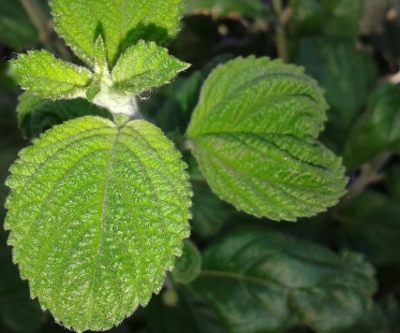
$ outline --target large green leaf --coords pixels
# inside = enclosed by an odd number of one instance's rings
[[[338,230],[339,243],[342,247],[363,253],[374,265],[384,265],[400,263],[400,247],[398,241],[400,237],[400,204],[380,194],[370,191],[365,191],[361,195],[354,199],[344,211],[341,220],[343,222]]]
[[[280,332],[301,322],[318,332],[349,327],[355,323],[372,304],[371,297],[377,287],[373,277],[374,269],[358,255],[353,253],[344,253],[339,256],[326,248],[305,241],[297,240],[281,234],[260,229],[242,229],[228,235],[206,250],[203,256],[202,270],[198,278],[191,285],[196,292],[209,301],[230,333]]]
[[[393,85],[383,85],[376,90],[370,100],[369,107],[369,112],[362,116],[353,127],[347,141],[344,151],[344,159],[346,166],[352,169],[383,151],[400,151],[400,88]]]
[[[53,0],[51,5],[55,19],[55,29],[65,40],[69,44],[76,54],[89,64],[93,65],[93,53],[95,40],[98,35],[102,35],[106,46],[108,63],[111,69],[121,53],[141,39],[162,43],[173,37],[178,31],[178,24],[182,9],[182,0],[119,0]]]
[[[94,105],[84,99],[79,98],[72,100],[65,100],[53,101],[36,96],[26,92],[19,96],[19,103],[17,108],[18,118],[18,124],[23,136],[28,139],[31,139],[37,137],[46,130],[55,125],[60,124],[65,121],[75,118],[88,115],[96,115],[111,119],[111,116],[109,112]]]
[[[44,98],[57,99],[71,99],[79,97],[85,97],[86,88],[90,83],[92,79],[92,74],[87,68],[68,63],[56,58],[47,51],[32,51],[27,54],[20,54],[17,60],[11,61],[17,72],[18,80],[22,87],[27,90]]]
[[[210,75],[203,86],[199,102],[194,112],[187,133],[201,170],[214,192],[237,208],[257,216],[264,216],[277,220],[294,220],[298,217],[313,215],[334,204],[343,191],[346,182],[340,160],[315,139],[323,127],[326,105],[320,90],[313,80],[303,74],[300,68],[264,58],[257,59],[250,57],[246,59],[239,58],[217,68]]]
[[[182,250],[182,239],[190,235],[188,222],[191,191],[184,163],[170,141],[164,137],[159,129],[145,121],[139,120],[126,123],[127,118],[118,117],[115,123],[102,118],[88,116],[69,121],[48,131],[30,147],[22,151],[19,158],[11,168],[12,175],[6,182],[12,189],[6,204],[8,211],[5,228],[11,231],[8,243],[13,246],[13,259],[19,266],[22,278],[29,280],[31,297],[38,297],[42,307],[51,311],[57,321],[78,331],[107,329],[120,322],[140,304],[145,305],[153,292],[158,292],[162,284],[165,271],[173,269],[174,257],[180,255]]]

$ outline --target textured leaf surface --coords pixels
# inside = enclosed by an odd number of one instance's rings
[[[206,250],[203,256],[202,270],[199,276],[191,285],[196,292],[206,298],[213,306],[229,332],[234,333],[279,332],[299,323],[305,324],[318,332],[348,327],[355,323],[372,303],[371,297],[377,287],[373,275],[373,268],[357,254],[344,253],[340,256],[323,247],[311,243],[290,238],[281,234],[257,229],[249,230],[244,229],[228,235],[213,246]]]
[[[355,123],[349,136],[344,151],[344,161],[351,170],[384,150],[400,152],[400,88],[393,85],[385,85],[380,87],[376,90],[371,98],[369,105],[369,112],[362,117]]]
[[[118,125],[106,119],[88,116],[67,122],[48,131],[30,147],[22,151],[19,158],[11,168],[12,175],[6,182],[12,190],[7,201],[8,212],[5,228],[11,230],[8,242],[14,246],[13,252],[14,260],[19,266],[22,278],[29,279],[32,297],[38,297],[43,308],[50,309],[57,321],[80,332],[89,329],[95,330],[106,329],[120,322],[140,304],[147,304],[152,292],[158,292],[162,284],[165,270],[171,270],[174,263],[174,256],[182,254],[182,239],[189,235],[188,219],[191,193],[184,164],[171,142],[164,137],[159,129],[149,123],[140,120]]]
[[[283,65],[280,61],[271,61],[267,58],[257,59],[250,57],[246,59],[239,58],[216,69],[208,78],[203,87],[198,105],[194,112],[186,135],[193,145],[193,152],[199,163],[201,170],[214,192],[237,208],[257,216],[264,216],[277,220],[294,220],[298,217],[313,215],[334,204],[343,191],[346,182],[340,160],[315,139],[322,128],[325,115],[326,104],[319,89],[313,80],[303,74],[301,69],[294,66]]]
[[[168,50],[158,46],[154,42],[147,43],[140,40],[137,44],[131,47],[121,56],[113,69],[112,74],[115,89],[129,92],[133,94],[137,94],[150,88],[156,86],[160,86],[167,83],[177,75],[181,71],[189,67],[189,65],[168,54]]]
[[[343,213],[342,223],[338,231],[339,243],[344,248],[363,253],[374,265],[387,265],[400,263],[400,246],[398,241],[400,237],[400,204],[380,194],[370,191],[366,191],[352,201]]]
[[[27,54],[20,54],[17,59],[12,62],[16,69],[20,85],[25,89],[44,98],[57,99],[65,99],[85,96],[85,89],[92,80],[92,74],[88,69],[57,59],[52,55],[46,51],[32,51]]]
[[[24,137],[30,139],[37,137],[46,130],[55,125],[60,124],[65,121],[75,118],[88,115],[96,115],[111,119],[110,113],[106,110],[98,107],[81,98],[66,101],[66,100],[53,101],[36,96],[26,92],[19,96],[19,103],[17,108],[18,118],[18,125]]]
[[[182,0],[123,0],[119,1],[113,0],[55,0],[51,4],[55,21],[55,30],[60,34],[76,53],[80,57],[89,64],[93,65],[93,47],[97,36],[102,35],[106,46],[108,63],[111,69],[121,53],[141,39],[161,43],[173,37],[178,31],[178,24],[182,9]]]

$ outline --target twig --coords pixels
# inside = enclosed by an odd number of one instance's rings
[[[48,44],[50,40],[50,33],[47,24],[47,20],[41,9],[35,0],[20,0],[21,3],[37,30],[39,34],[39,41],[44,44]]]
[[[277,49],[278,55],[286,64],[289,60],[288,45],[286,33],[285,28],[285,21],[287,21],[286,14],[283,10],[282,5],[282,0],[273,0],[273,6],[275,14],[277,18],[276,25],[276,35]]]

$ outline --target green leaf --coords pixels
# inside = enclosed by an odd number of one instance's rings
[[[24,137],[30,139],[37,137],[46,130],[55,125],[63,123],[65,121],[75,118],[88,115],[97,115],[102,117],[111,119],[110,113],[106,110],[98,107],[90,103],[86,100],[80,98],[72,100],[65,100],[53,101],[36,96],[26,92],[19,96],[19,103],[17,108],[18,118],[18,125]]]
[[[184,12],[188,15],[197,13],[202,12],[211,12],[215,15],[221,16],[225,16],[229,14],[238,14],[242,16],[256,17],[266,13],[268,8],[259,0],[185,0],[185,8]]]
[[[348,327],[357,321],[372,303],[371,297],[376,289],[373,267],[356,254],[350,253],[343,253],[339,256],[326,248],[304,241],[294,239],[279,233],[269,232],[262,229],[241,229],[227,235],[205,251],[203,257],[202,270],[199,276],[191,285],[194,291],[206,298],[214,308],[230,333],[280,332],[300,323],[307,325],[317,332]]]
[[[335,38],[350,39],[355,40],[358,36],[360,28],[360,22],[363,12],[363,8],[365,0],[339,0],[335,1],[325,0],[324,2],[325,7],[328,11],[329,15],[327,18],[324,28],[324,34]]]
[[[116,90],[128,92],[132,94],[136,94],[156,86],[160,86],[167,83],[171,80],[181,71],[187,69],[189,65],[168,54],[168,50],[158,46],[154,42],[147,43],[144,41],[139,41],[137,44],[127,49],[125,53],[121,55],[112,71],[112,79]]]
[[[44,98],[57,99],[71,99],[79,97],[85,97],[85,91],[92,79],[92,74],[88,69],[57,59],[52,55],[46,51],[31,51],[26,54],[19,54],[18,59],[11,61],[15,67],[19,80],[20,85],[25,89]]]
[[[320,90],[313,80],[303,74],[300,68],[264,58],[257,59],[250,57],[246,59],[239,58],[217,68],[208,78],[203,86],[199,102],[194,112],[187,133],[187,137],[193,145],[193,152],[199,163],[201,170],[213,191],[219,196],[239,209],[256,216],[264,216],[276,220],[294,220],[298,217],[313,215],[336,203],[338,198],[342,193],[346,182],[340,160],[315,139],[323,127],[326,105]]]
[[[340,247],[363,253],[374,265],[383,265],[400,263],[400,249],[398,242],[400,235],[400,204],[378,193],[370,191],[365,191],[351,202],[344,211],[340,219],[342,223],[338,230],[338,236]]]
[[[229,217],[230,213],[227,207],[228,205],[212,192],[210,190],[205,182],[196,181],[192,181],[194,195],[192,200],[193,204],[191,208],[192,216],[191,224],[193,233],[202,238],[210,238],[215,236],[222,228],[226,219]]]
[[[226,333],[212,308],[200,298],[187,290],[181,285],[175,287],[175,291],[168,291],[156,296],[152,298],[146,309],[148,317],[148,323],[152,333]],[[171,302],[168,298],[171,298],[171,293],[175,293],[175,301]]]
[[[358,37],[360,28],[359,25],[363,12],[364,0],[338,0],[334,1],[328,0],[291,0],[290,5],[292,11],[291,21],[294,26],[293,30],[297,34],[302,36],[309,35],[323,35],[326,37],[332,37],[336,39],[354,41]]]
[[[400,164],[396,164],[389,168],[385,174],[385,183],[389,192],[393,197],[396,201],[400,203]]]
[[[296,63],[305,67],[307,72],[314,77],[325,91],[327,101],[331,108],[328,112],[329,121],[326,130],[324,134],[328,139],[330,146],[336,146],[336,151],[341,152],[352,124],[360,112],[364,111],[370,91],[376,80],[376,67],[370,56],[361,50],[356,49],[354,42],[347,42],[318,38],[310,38],[308,39],[302,39],[299,46]]]
[[[179,29],[178,24],[182,9],[182,0],[124,0],[120,1],[98,0],[53,0],[51,4],[55,21],[55,29],[58,33],[82,60],[86,61],[89,65],[93,65],[94,44],[98,35],[102,35],[106,48],[109,68],[113,67],[120,54],[124,52],[127,48],[141,39],[163,43],[175,36]]]
[[[184,240],[183,254],[175,259],[175,263],[174,268],[172,275],[174,281],[186,284],[194,280],[198,275],[200,271],[201,265],[201,256],[198,249],[192,242],[188,240]]]
[[[12,174],[6,181],[11,190],[6,204],[8,211],[4,228],[11,231],[8,243],[13,246],[13,259],[19,266],[22,278],[29,280],[31,296],[38,298],[42,308],[50,310],[58,322],[79,332],[86,330],[105,330],[120,322],[134,311],[139,304],[144,305],[149,301],[152,292],[158,292],[162,285],[165,271],[173,269],[174,257],[181,255],[183,238],[189,235],[188,222],[191,190],[184,164],[170,141],[164,137],[159,129],[145,121],[139,120],[126,123],[127,118],[116,117],[117,124],[102,118],[88,116],[69,121],[48,131],[31,146],[21,152],[20,157],[10,169]]]
[[[383,151],[400,151],[400,88],[393,85],[383,85],[375,91],[370,100],[368,113],[364,114],[354,125],[348,138],[344,151],[344,160],[349,169],[353,169],[374,156]]]

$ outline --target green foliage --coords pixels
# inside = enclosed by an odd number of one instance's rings
[[[371,304],[371,297],[377,287],[373,278],[374,269],[360,255],[346,252],[338,255],[327,249],[311,243],[290,238],[281,234],[254,229],[252,230],[239,230],[226,236],[216,244],[207,249],[203,256],[202,270],[197,280],[192,284],[192,288],[200,295],[209,301],[219,315],[227,330],[234,333],[271,332],[280,332],[298,323],[303,323],[319,332],[348,327],[357,321]]]
[[[6,221],[0,231],[0,333],[63,333],[66,326],[79,332],[110,329],[110,333],[395,333],[399,332],[400,249],[399,244],[400,166],[397,130],[400,28],[397,1],[355,0],[99,0],[0,0],[0,201],[0,220]],[[277,223],[272,220],[298,221],[294,223]],[[18,83],[26,90],[19,96]],[[347,172],[341,164],[342,153]]]
[[[109,112],[94,105],[85,100],[80,98],[69,101],[61,100],[57,101],[53,101],[36,96],[26,92],[20,95],[17,109],[18,117],[18,125],[24,137],[28,139],[32,139],[37,137],[46,130],[55,125],[60,124],[65,121],[75,118],[88,115],[96,115],[111,119],[111,116]]]
[[[39,44],[39,36],[33,23],[24,9],[21,1],[14,1],[0,0],[0,41],[13,49],[19,49],[19,50]],[[39,7],[45,12],[45,17],[49,16],[50,12],[49,6],[47,0],[39,0],[37,3]]]
[[[178,23],[182,10],[182,0],[167,0],[163,1],[153,0],[125,0],[119,1],[97,0],[58,0],[50,2],[55,18],[55,29],[65,40],[79,57],[92,66],[95,37],[102,36],[106,47],[107,59],[110,68],[112,68],[121,54],[130,46],[137,43],[140,39],[162,43],[166,42],[178,32]]]
[[[256,59],[251,57],[246,59],[237,59],[215,70],[208,78],[203,86],[199,102],[195,110],[186,135],[193,145],[193,152],[199,163],[201,170],[214,192],[237,208],[257,216],[265,216],[275,220],[293,220],[301,216],[311,216],[334,204],[343,192],[346,180],[343,176],[341,161],[314,139],[322,128],[325,115],[326,104],[317,85],[298,69],[267,58]]]
[[[379,153],[383,151],[400,151],[400,87],[389,85],[384,85],[375,91],[370,100],[369,107],[369,112],[359,119],[353,127],[348,139],[344,152],[344,157],[347,166],[351,169],[356,167]]]
[[[400,204],[391,200],[384,196],[375,192],[370,191],[366,191],[351,202],[343,213],[343,224],[339,230],[339,242],[346,248],[363,253],[374,265],[384,265],[400,263],[400,248],[397,246],[400,235]]]
[[[173,279],[177,282],[188,283],[194,280],[198,275],[200,271],[201,265],[201,256],[198,250],[194,244],[188,240],[184,240],[183,255],[175,259],[175,267],[172,273]]]
[[[265,13],[267,9],[259,0],[238,0],[234,1],[228,0],[187,0],[185,3],[185,13],[188,14],[199,12],[211,12],[218,15],[237,14],[241,15],[246,16],[254,17]]]
[[[85,89],[89,84],[92,78],[92,74],[88,69],[56,59],[55,57],[46,51],[32,51],[27,54],[23,54],[19,55],[18,59],[13,62],[18,75],[18,80],[23,88],[44,98],[55,99],[71,99],[79,97],[85,97],[84,93]]]
[[[122,122],[115,123],[101,118],[83,117],[68,122],[47,132],[30,147],[20,153],[20,158],[11,168],[12,175],[6,182],[12,190],[7,201],[8,213],[5,228],[12,231],[8,241],[14,248],[14,261],[18,263],[23,278],[29,279],[31,295],[39,298],[42,307],[50,309],[57,321],[80,332],[89,329],[99,330],[109,328],[118,323],[140,304],[146,305],[152,292],[157,292],[161,287],[165,270],[173,269],[174,255],[181,255],[181,240],[188,236],[189,198],[191,194],[184,167],[178,153],[156,127],[144,121]]]

